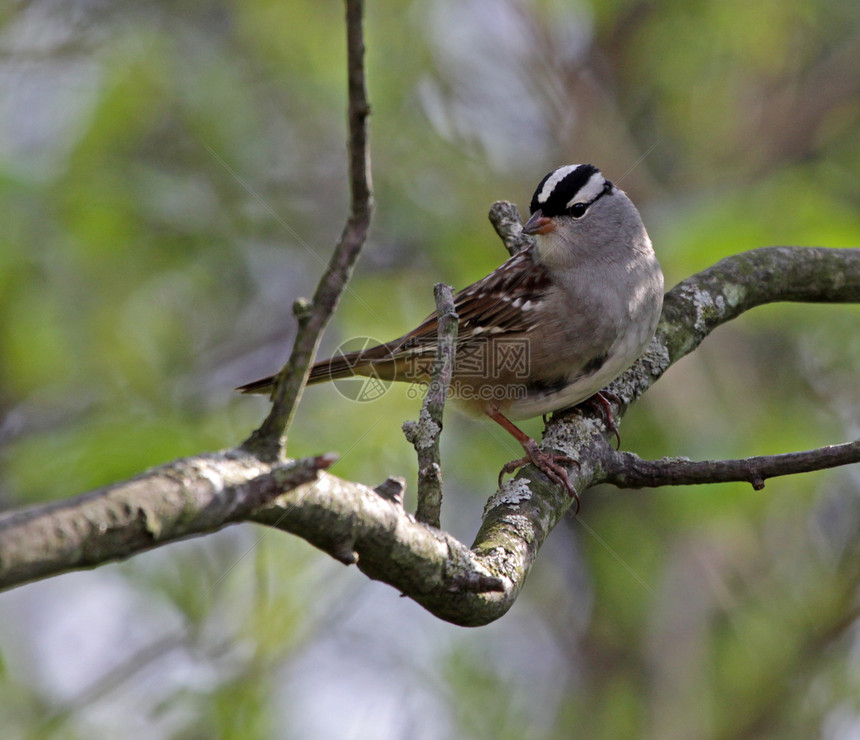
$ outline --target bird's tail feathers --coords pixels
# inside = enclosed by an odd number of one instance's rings
[[[383,359],[390,355],[391,349],[384,344],[361,351],[345,353],[340,353],[331,358],[317,362],[311,368],[308,379],[308,385],[360,375],[368,374],[373,362]],[[269,376],[241,386],[235,389],[245,394],[266,394],[271,392],[276,376]]]
[[[378,359],[380,347],[375,347],[368,350],[346,353],[340,353],[331,358],[315,363],[311,369],[308,380],[308,384],[314,384],[362,374],[361,369],[373,360]]]

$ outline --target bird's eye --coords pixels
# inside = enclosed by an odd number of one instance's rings
[[[579,218],[583,216],[587,210],[588,204],[584,203],[576,203],[570,206],[568,213],[575,218]]]

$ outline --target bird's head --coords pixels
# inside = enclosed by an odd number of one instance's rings
[[[573,164],[559,167],[548,173],[538,184],[530,203],[530,217],[524,227],[524,232],[535,237],[541,259],[568,261],[584,250],[600,252],[628,242],[640,233],[645,233],[638,213],[628,197],[591,164]]]

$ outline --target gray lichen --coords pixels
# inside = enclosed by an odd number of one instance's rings
[[[489,499],[484,509],[484,516],[495,507],[502,505],[516,505],[526,501],[530,500],[533,494],[529,487],[531,481],[527,478],[516,478],[508,481],[502,486],[500,490]]]

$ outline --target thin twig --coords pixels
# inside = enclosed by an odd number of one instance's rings
[[[714,461],[694,461],[684,458],[666,458],[659,460],[644,460],[630,452],[618,452],[607,446],[601,461],[605,471],[605,482],[628,488],[657,487],[667,485],[687,485],[742,481],[750,483],[755,490],[762,490],[766,478],[815,471],[860,462],[860,439],[853,442],[799,452],[739,459]]]
[[[368,233],[373,210],[373,202],[368,141],[368,121],[370,110],[365,82],[363,24],[363,0],[346,0],[348,93],[350,209],[341,237],[327,268],[318,285],[311,304],[295,304],[294,310],[298,323],[297,335],[289,360],[277,375],[272,394],[272,408],[263,423],[242,445],[265,460],[277,459],[282,456],[286,445],[286,435],[302,393],[323,331],[338,303]]]
[[[415,447],[418,459],[418,481],[416,518],[422,522],[438,528],[440,524],[442,493],[441,463],[439,445],[443,422],[444,407],[452,379],[455,358],[458,329],[458,318],[454,305],[452,287],[438,282],[434,287],[438,319],[436,356],[429,386],[425,396],[418,422],[405,422],[402,427],[406,438]]]
[[[520,216],[517,206],[507,201],[497,201],[490,207],[489,218],[494,228],[510,254],[514,255],[522,250],[531,248],[534,244],[534,239],[523,232]]]

